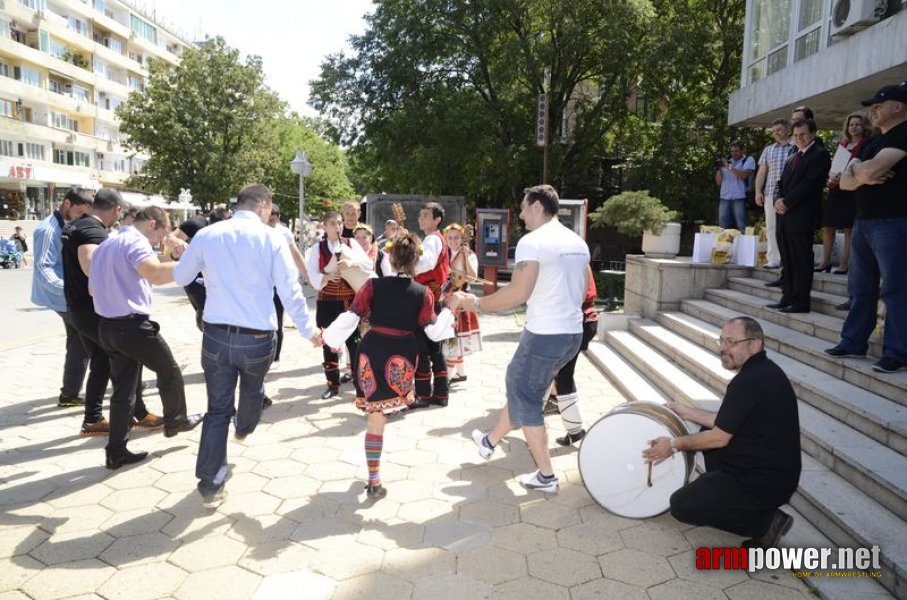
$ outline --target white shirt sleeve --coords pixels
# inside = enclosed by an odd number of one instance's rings
[[[311,339],[316,333],[315,320],[309,312],[306,301],[299,283],[299,274],[293,262],[289,247],[279,235],[272,237],[276,242],[273,249],[275,255],[272,264],[272,275],[277,293],[287,313],[297,327],[301,335],[306,339]]]
[[[416,264],[415,272],[417,275],[434,269],[437,264],[438,260],[443,249],[443,245],[439,237],[435,235],[428,235],[422,242],[424,252]]]
[[[478,262],[477,255],[471,251],[468,256],[468,261],[471,268],[476,276],[478,275]]]
[[[204,243],[204,239],[193,239],[193,241],[182,255],[173,270],[173,276],[175,283],[181,286],[186,286],[197,278],[199,273],[203,271],[202,248]]]
[[[357,266],[364,271],[374,273],[374,264],[359,244],[359,243],[353,240],[349,247],[352,251],[351,255]]]
[[[437,342],[455,337],[455,333],[453,327],[454,318],[450,310],[445,307],[436,317],[435,322],[425,326],[424,330],[427,336],[433,341]]]
[[[323,276],[319,269],[320,255],[320,248],[318,243],[309,249],[306,265],[309,282],[317,291],[324,287]]]
[[[527,261],[534,262],[541,262],[540,249],[532,237],[527,236],[520,239],[515,250],[515,264],[521,262]]]
[[[323,330],[322,335],[325,345],[333,349],[339,349],[358,326],[360,321],[360,317],[351,311],[346,311],[338,316],[327,328]]]

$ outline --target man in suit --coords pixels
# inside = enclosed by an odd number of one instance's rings
[[[819,222],[821,198],[830,167],[830,159],[823,145],[816,142],[816,123],[809,119],[797,119],[792,124],[794,146],[798,149],[788,160],[781,175],[774,205],[777,215],[777,237],[783,268],[781,301],[767,305],[785,313],[806,313],[810,311],[810,294],[812,285],[814,261],[812,247],[813,234]]]

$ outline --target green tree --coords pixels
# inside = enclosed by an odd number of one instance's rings
[[[149,81],[144,93],[132,92],[127,101],[117,109],[121,131],[128,136],[127,148],[151,155],[142,172],[130,178],[128,185],[176,196],[181,187],[190,187],[197,203],[204,205],[228,201],[247,182],[264,180],[265,167],[273,150],[268,144],[272,122],[284,111],[284,105],[275,93],[266,87],[260,58],[252,55],[241,62],[238,51],[227,46],[223,38],[212,38],[183,54],[180,64],[174,68],[154,60],[149,67]]]

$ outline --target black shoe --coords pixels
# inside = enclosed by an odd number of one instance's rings
[[[387,493],[387,488],[380,484],[376,486],[368,485],[365,486],[367,498],[371,500],[378,500],[386,497]]]
[[[179,433],[187,432],[192,430],[202,422],[204,418],[204,414],[193,414],[187,416],[183,421],[175,425],[165,425],[164,430],[164,436],[169,438],[175,436]]]
[[[114,457],[109,455],[106,457],[106,468],[113,470],[117,469],[124,465],[134,464],[143,460],[148,456],[148,452],[142,452],[134,453],[124,448],[123,452]]]
[[[848,269],[835,269],[833,272],[833,274],[845,275],[848,273]]]
[[[782,281],[779,279],[774,281],[768,282],[763,285],[766,287],[782,287]]]
[[[321,394],[320,399],[325,400],[339,395],[339,389],[336,389],[329,387]]]
[[[759,538],[748,539],[742,543],[742,547],[747,548],[761,548],[765,549],[777,547],[779,541],[790,529],[793,523],[794,518],[779,509],[775,509],[771,524],[767,532]]]
[[[810,313],[811,309],[808,307],[800,307],[792,305],[779,308],[779,312],[788,314],[797,313]]]
[[[409,409],[413,410],[417,409],[426,408],[430,406],[431,404],[429,400],[421,399],[417,399],[409,405]]]
[[[826,265],[828,266],[822,267],[814,268],[814,273],[830,273],[831,271],[831,265]]]
[[[550,395],[546,401],[543,407],[543,415],[548,415],[559,414],[559,411],[557,403],[556,396]]]
[[[351,376],[347,373],[344,373],[340,378],[340,380],[339,380],[341,384],[348,383],[352,380]]]
[[[861,354],[855,353],[849,351],[843,348],[840,344],[834,347],[824,350],[824,353],[829,356],[839,358],[865,358],[865,353]]]
[[[567,433],[564,437],[555,438],[556,443],[562,446],[572,446],[572,444],[578,442],[584,438],[586,434],[586,430],[582,429],[578,433],[574,434]]]
[[[455,383],[459,383],[467,380],[469,376],[465,375],[458,375],[454,377],[449,379],[449,383],[451,384]]]
[[[849,300],[845,302],[835,306],[835,309],[838,310],[845,311],[849,311],[851,307],[851,301]]]
[[[263,408],[267,408],[273,405],[273,400],[269,398],[266,394],[263,398]]]
[[[766,308],[773,309],[782,309],[790,306],[790,304],[782,302],[777,302],[775,303],[770,303],[766,305]]]
[[[85,399],[78,396],[72,397],[68,397],[61,394],[58,399],[57,407],[84,407],[85,403]]]
[[[446,398],[443,399],[435,397],[433,397],[429,400],[430,404],[441,407],[448,407],[448,399]]]
[[[890,357],[884,357],[873,365],[873,371],[884,373],[894,373],[907,368],[907,363]]]

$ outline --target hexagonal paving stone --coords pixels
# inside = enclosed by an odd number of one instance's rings
[[[58,488],[46,497],[45,502],[58,509],[62,509],[96,505],[115,490],[101,483],[96,483],[90,485],[79,487],[70,486]]]
[[[521,554],[527,555],[538,551],[557,547],[556,535],[553,531],[527,523],[518,523],[496,529],[492,533],[493,544]]]
[[[814,597],[803,582],[791,576],[786,570],[779,579],[785,584],[776,584],[752,579],[733,586],[724,590],[730,600],[763,600],[767,598],[774,600],[804,600]]]
[[[542,598],[546,600],[569,600],[569,592],[566,588],[544,581],[529,577],[524,577],[519,579],[494,586],[493,592],[495,600],[525,600],[531,598]]]
[[[397,548],[386,552],[382,569],[383,572],[399,577],[406,580],[415,582],[429,577],[454,574],[456,570],[456,558],[452,553],[436,548],[410,549]]]
[[[98,589],[98,593],[111,600],[152,600],[168,596],[179,587],[188,574],[175,566],[165,563],[147,564],[119,570]]]
[[[425,525],[407,522],[396,518],[383,522],[371,522],[363,524],[363,528],[355,539],[362,543],[386,550],[398,548],[414,548],[423,547],[422,542],[425,531]]]
[[[95,559],[90,559],[44,569],[21,586],[21,590],[36,600],[46,600],[74,596],[80,594],[91,594],[115,573],[115,569]]]
[[[727,598],[725,594],[719,587],[707,585],[679,579],[675,579],[649,588],[648,593],[651,600],[721,600]],[[759,596],[760,600],[767,598],[775,599],[775,596]]]
[[[631,549],[621,549],[599,557],[599,561],[604,577],[614,579],[632,585],[643,587],[649,587],[675,578],[675,574],[666,559]]]
[[[259,491],[234,494],[235,493],[229,493],[225,502],[219,507],[219,511],[229,515],[236,514],[242,516],[259,516],[271,514],[275,511],[280,504],[282,500]]]
[[[164,561],[179,547],[180,542],[158,532],[154,532],[121,538],[115,541],[99,558],[114,566],[118,567],[147,564]]]
[[[645,523],[636,527],[620,530],[620,536],[627,547],[636,549],[651,554],[667,557],[692,549],[682,533],[656,525]]]
[[[526,576],[528,574],[525,556],[499,547],[491,546],[467,551],[460,554],[458,560],[458,573],[492,584],[497,584],[516,579]]]
[[[37,524],[28,526],[0,528],[0,559],[26,554],[45,541],[51,536],[48,533],[38,528]]]
[[[499,527],[512,524],[519,522],[519,511],[517,507],[507,505],[491,501],[477,501],[462,505],[459,511],[460,519],[490,526],[491,527]]]
[[[458,552],[489,545],[491,541],[490,526],[459,520],[446,520],[439,523],[431,523],[426,525],[424,541],[426,545],[444,548],[451,551]]]
[[[272,575],[265,577],[255,594],[252,600],[283,600],[287,598],[289,590],[300,591],[304,590],[305,600],[329,600],[334,590],[335,582],[327,577],[305,570],[297,570],[297,571]]]
[[[393,492],[393,499],[397,502],[404,503],[433,498],[433,486],[431,483],[409,480],[404,481],[395,482],[393,486],[388,485],[389,494]]]
[[[80,560],[96,558],[115,541],[113,537],[105,533],[95,531],[91,532],[77,532],[55,535],[31,551],[30,556],[48,565],[55,565]]]
[[[304,474],[309,477],[323,482],[339,480],[352,480],[357,478],[358,467],[352,465],[340,463],[318,463],[310,465],[305,469]]]
[[[744,571],[727,569],[699,570],[695,568],[695,550],[686,552],[670,557],[669,562],[679,578],[696,583],[723,589],[742,582],[748,580],[749,576]]]
[[[581,522],[578,509],[544,500],[519,507],[522,522],[533,524],[556,531]]]
[[[435,484],[433,487],[432,497],[448,501],[454,503],[460,503],[466,501],[477,501],[486,500],[489,496],[489,486],[479,483],[478,482],[447,482],[439,484]]]
[[[248,598],[252,596],[262,580],[261,577],[234,565],[190,574],[183,582],[173,595],[180,600],[197,600],[201,598]]]
[[[424,499],[404,504],[403,503],[398,511],[398,517],[404,520],[419,523],[426,523],[430,521],[438,521],[444,519],[456,519],[456,511],[450,503],[435,499]]]
[[[399,600],[410,597],[413,587],[411,583],[400,578],[381,572],[376,572],[347,580],[338,584],[333,597],[339,600],[344,599],[367,598],[371,600]]]
[[[245,447],[242,452],[243,457],[256,462],[266,462],[279,459],[288,458],[292,452],[292,449],[282,444],[269,444],[250,447]],[[255,434],[255,432],[247,438],[251,441]]]
[[[259,462],[251,471],[268,479],[272,479],[282,477],[288,477],[301,474],[305,468],[305,466],[294,460],[288,458],[278,459]]]
[[[237,565],[260,575],[268,575],[296,571],[302,568],[307,568],[310,561],[316,554],[315,550],[299,543],[286,540],[268,542],[249,547]]]
[[[261,544],[277,541],[287,540],[299,524],[294,521],[277,515],[254,516],[256,517],[237,516],[234,525],[227,532],[228,536],[248,546],[257,546]]]
[[[625,546],[618,532],[597,521],[590,523],[582,523],[563,529],[557,533],[558,544],[562,547],[583,552],[592,556],[596,556],[617,550]]]
[[[645,589],[629,585],[608,579],[597,579],[571,589],[571,600],[596,600],[616,598],[623,600],[649,600]]]
[[[137,488],[115,491],[100,502],[101,505],[106,507],[115,512],[130,510],[141,508],[153,508],[167,495],[164,491],[149,487]]]
[[[134,467],[118,469],[110,476],[104,480],[104,484],[114,490],[121,490],[146,487],[153,487],[155,482],[162,476],[159,471],[152,469]]]
[[[435,465],[438,461],[438,456],[435,452],[431,452],[426,450],[412,449],[403,452],[397,452],[393,454],[391,462],[410,467],[421,465]]]
[[[601,577],[601,570],[598,563],[593,556],[572,550],[561,548],[547,550],[528,555],[527,560],[529,574],[533,577],[563,586],[570,587]]]
[[[281,499],[298,498],[311,496],[317,492],[322,483],[319,481],[303,475],[294,475],[290,476],[274,478],[267,482],[263,489],[264,492]]]
[[[0,563],[0,568],[3,574],[0,578],[0,592],[4,592],[17,589],[21,587],[23,583],[41,572],[46,566],[29,556],[23,555],[10,560],[5,560]]]
[[[447,575],[424,579],[416,582],[413,591],[412,600],[490,600],[492,593],[492,586],[484,582],[476,580],[464,575]]]
[[[113,536],[119,538],[159,531],[173,519],[173,515],[158,509],[137,509],[130,511],[124,511],[113,515],[102,524],[101,529]]]
[[[345,540],[354,540],[360,529],[357,525],[349,521],[332,517],[313,519],[301,522],[291,535],[289,539],[302,543],[319,550],[329,550],[335,545]]]
[[[169,493],[176,492],[190,492],[196,489],[197,481],[190,473],[183,472],[177,473],[168,473],[163,475],[154,482],[154,487]]]
[[[639,525],[640,521],[615,515],[606,511],[598,505],[593,505],[578,509],[583,523],[591,524],[603,531],[607,530],[615,532],[634,527]]]
[[[190,573],[195,573],[201,571],[235,564],[242,557],[246,550],[246,545],[226,536],[206,536],[206,537],[184,543],[170,556],[169,561]]]
[[[380,570],[384,554],[380,549],[353,541],[344,541],[335,545],[328,551],[319,552],[309,561],[309,568],[325,575],[335,580],[340,581],[363,575]]]
[[[683,536],[688,541],[692,548],[707,547],[713,548],[718,547],[738,547],[741,540],[740,536],[727,532],[709,527],[702,526],[693,528],[683,532]]]

